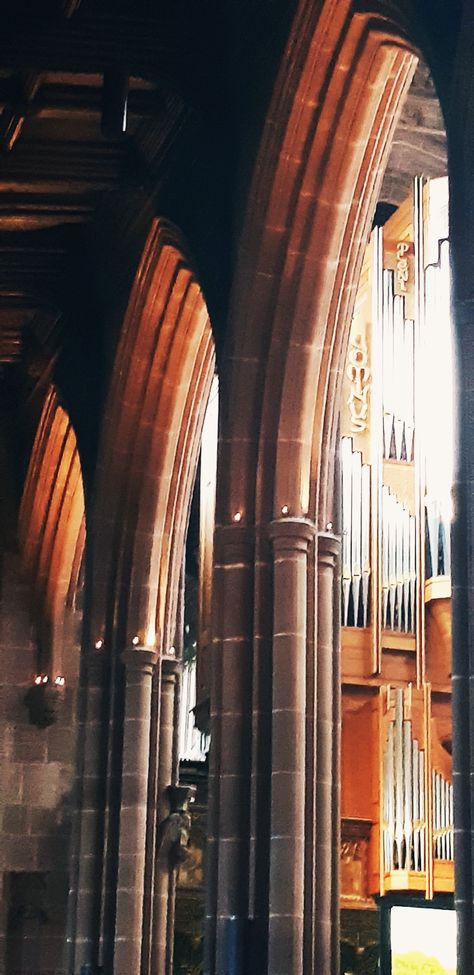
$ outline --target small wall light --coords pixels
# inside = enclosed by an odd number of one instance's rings
[[[33,679],[33,684],[28,690],[24,698],[24,703],[28,711],[30,723],[43,729],[55,723],[57,719],[59,709],[63,702],[63,695],[60,693],[65,683],[65,678],[61,676],[51,682],[47,674],[36,674]]]

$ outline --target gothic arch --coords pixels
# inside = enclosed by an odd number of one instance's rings
[[[107,970],[162,970],[172,942],[167,919],[169,900],[173,895],[168,858],[159,861],[157,844],[158,826],[170,812],[167,789],[177,778],[174,730],[179,668],[179,604],[186,530],[204,416],[214,371],[214,344],[204,297],[178,231],[164,220],[154,220],[134,281],[116,355],[100,441],[91,537],[91,615],[86,716],[83,741],[84,764],[95,763],[105,745],[107,786],[105,804],[97,781],[83,796],[75,914],[78,927],[85,933],[78,941],[78,964],[96,961],[101,943],[101,960]],[[110,794],[117,776],[122,781],[120,810]],[[95,884],[90,886],[90,862],[96,863]],[[146,816],[151,804],[155,815]]]
[[[66,614],[73,601],[79,578],[85,542],[85,512],[81,465],[74,431],[67,415],[59,403],[56,391],[51,386],[46,397],[28,468],[19,514],[19,538],[25,569],[31,581],[40,624],[39,640],[43,657],[42,664],[55,675],[63,673],[63,665],[77,677],[78,661],[74,663],[67,655]]]
[[[339,676],[332,652],[334,620],[330,606],[338,543],[330,531],[333,516],[331,490],[340,371],[363,253],[393,131],[417,62],[406,24],[387,13],[354,12],[353,3],[300,4],[266,123],[249,198],[233,294],[231,344],[225,361],[218,488],[215,590],[217,638],[220,652],[215,662],[213,705],[214,754],[212,758],[209,919],[207,973],[221,971],[228,934],[222,910],[242,921],[234,936],[246,947],[246,918],[253,916],[260,958],[252,963],[267,973],[338,971],[337,923],[338,771],[337,743]],[[251,771],[239,750],[229,759],[230,737],[246,742],[252,753]],[[241,610],[229,622],[220,608],[232,590]],[[303,763],[282,746],[288,740],[303,743]],[[246,811],[232,822],[225,813],[232,791],[234,804]],[[282,875],[292,878],[282,895]],[[288,799],[279,803],[282,787]]]
[[[317,12],[302,4],[267,120],[251,189],[234,290],[232,347],[228,357],[230,413],[225,428],[223,449],[229,454],[228,475],[222,489],[231,508],[222,513],[224,520],[235,509],[243,510],[252,522],[255,511],[277,516],[285,503],[294,515],[315,514],[316,502],[314,475],[310,485],[311,455],[315,448],[321,461],[328,429],[325,403],[334,400],[334,384],[374,203],[396,121],[417,60],[401,26],[371,14],[354,13],[350,3],[327,3]],[[270,455],[276,464],[273,488],[261,479],[271,467]],[[241,470],[254,469],[258,455],[260,474],[244,480]],[[257,479],[258,497],[250,496]]]
[[[204,298],[191,266],[183,255],[183,243],[174,227],[162,220],[156,220],[147,240],[131,294],[115,362],[102,433],[96,486],[93,589],[94,595],[93,634],[103,634],[105,607],[118,597],[123,607],[113,611],[114,622],[125,613],[126,643],[138,635],[141,642],[169,649],[173,642],[177,592],[189,505],[199,446],[201,428],[214,368],[214,355],[212,334]]]

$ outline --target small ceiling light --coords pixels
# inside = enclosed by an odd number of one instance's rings
[[[285,504],[285,505],[282,506],[281,511],[282,515],[285,516],[289,514],[289,506]]]
[[[65,677],[60,675],[58,675],[55,679],[55,685],[61,687],[65,686]]]
[[[138,635],[137,635],[133,637],[132,642],[133,645],[136,646],[140,643]]]
[[[39,675],[35,675],[34,680],[34,684],[37,685],[41,685],[42,681],[42,675],[38,674]]]
[[[47,675],[43,675],[41,679],[42,684],[44,684],[48,683],[48,677]]]
[[[97,650],[101,650],[103,646],[103,641],[102,639],[98,639],[95,643],[95,649]]]
[[[242,513],[239,511],[238,511],[234,514],[233,519],[234,523],[238,523],[240,522],[242,517]]]
[[[112,67],[104,71],[102,94],[102,109],[101,130],[103,135],[108,138],[115,139],[125,135],[127,127],[127,116],[129,85],[129,78],[126,71],[121,68]]]
[[[332,531],[333,525],[333,523],[332,522],[328,522],[326,528],[326,529],[328,532]]]
[[[169,649],[169,654],[171,655],[175,655],[176,651],[174,646],[171,646]]]

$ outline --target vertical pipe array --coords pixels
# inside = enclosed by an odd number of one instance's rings
[[[411,463],[413,456],[414,428],[414,334],[413,321],[405,318],[405,301],[403,297],[394,294],[394,276],[392,271],[383,269],[382,278],[382,384],[383,408],[383,452],[385,461],[391,459]]]
[[[414,453],[415,475],[416,523],[415,535],[416,539],[416,574],[421,592],[425,579],[425,520],[424,504],[426,463],[423,444],[426,432],[424,422],[425,391],[423,383],[423,371],[425,348],[425,290],[424,267],[424,214],[423,191],[424,182],[422,178],[415,178],[413,185],[413,220],[415,255],[415,312],[414,335],[415,397],[415,413],[417,420],[417,430]],[[425,679],[426,668],[425,653],[425,611],[423,598],[418,598],[416,609],[416,658],[417,686],[421,687]]]
[[[443,426],[450,426],[449,412],[445,408],[445,398],[441,395],[434,400],[430,400],[430,412],[435,411],[435,416],[428,418],[427,429],[431,418],[431,435],[428,441],[425,502],[427,557],[427,577],[432,578],[441,575],[450,575],[451,567],[450,534],[450,473],[452,465],[446,455],[447,444],[442,442],[450,439],[448,434],[443,437]],[[450,315],[449,304],[450,290],[449,242],[445,240],[440,243],[438,263],[429,265],[425,271],[425,321],[426,333],[429,338],[429,359],[428,366],[435,389],[439,386],[441,394],[445,374],[449,369],[450,351],[446,347],[449,342],[446,325]],[[442,451],[440,462],[439,441]]]
[[[380,365],[383,360],[382,332],[383,316],[383,278],[382,274],[383,252],[383,228],[375,228],[372,237],[372,354],[372,362],[376,369],[376,374],[373,378],[372,393],[371,454],[373,484],[371,502],[371,524],[372,590],[373,598],[371,615],[372,619],[372,670],[374,674],[380,674],[382,668],[381,649],[381,616],[382,610],[380,524],[382,496],[383,444],[383,408],[382,385],[378,378],[380,374]]]
[[[404,870],[424,872],[426,868],[425,844],[426,838],[426,814],[430,804],[433,842],[432,855],[435,860],[450,861],[454,858],[453,802],[453,786],[434,768],[431,773],[431,804],[426,801],[425,753],[413,735],[411,721],[404,717],[404,691],[399,687],[395,691],[394,717],[388,723],[383,763],[383,843],[384,871]]]
[[[404,794],[404,748],[403,725],[403,698],[401,689],[397,689],[395,703],[394,738],[394,778],[395,800],[395,866],[399,869],[403,869],[405,865],[403,800]]]
[[[413,736],[411,720],[404,717],[404,694],[400,687],[395,692],[395,714],[388,724],[383,763],[383,793],[382,797],[383,819],[383,843],[384,869],[386,873],[396,870],[425,871],[425,835],[426,829],[424,788],[425,754]]]
[[[364,627],[368,625],[369,611],[369,596],[371,567],[370,562],[370,467],[362,462],[362,453],[353,450],[353,440],[349,437],[343,437],[341,443],[342,509],[342,625],[347,626],[355,626]]]
[[[400,502],[385,484],[382,489],[382,628],[412,633],[415,629],[416,619],[416,522],[406,506]]]
[[[453,860],[454,854],[453,815],[453,786],[437,771],[432,769],[432,795],[433,853],[434,858],[440,860]]]
[[[371,519],[373,544],[381,549],[381,601],[376,590],[377,613],[373,612],[374,626],[378,632],[379,616],[381,628],[412,633],[416,628],[416,523],[406,507],[401,504],[382,483],[379,452],[382,460],[413,461],[415,415],[414,362],[414,322],[405,318],[405,298],[394,294],[394,273],[389,270],[382,270],[380,249],[381,238],[374,240],[373,286],[373,363],[381,366],[381,382],[374,381],[372,468],[362,463],[362,453],[354,451],[352,438],[343,436],[341,445],[343,550],[342,555],[342,622],[344,626],[368,626],[371,567],[380,561],[370,551]],[[379,541],[378,507],[381,511],[382,542]],[[382,422],[377,424],[377,409],[381,410]],[[379,661],[374,660],[374,671],[379,670]],[[371,507],[375,509],[376,525]]]

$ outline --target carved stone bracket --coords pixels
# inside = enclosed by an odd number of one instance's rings
[[[343,818],[341,822],[341,890],[342,902],[365,904],[369,900],[368,885],[368,860],[369,844],[372,824],[369,820],[361,819],[347,819]]]
[[[175,784],[169,786],[166,790],[170,805],[170,813],[160,825],[158,839],[157,851],[161,852],[165,844],[168,848],[168,853],[170,860],[170,865],[175,867],[186,859],[191,826],[191,816],[188,809],[188,805],[195,797],[196,789],[194,785],[181,785]]]

